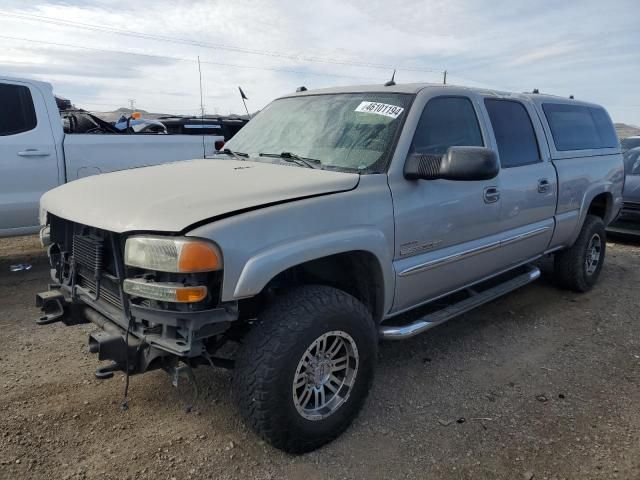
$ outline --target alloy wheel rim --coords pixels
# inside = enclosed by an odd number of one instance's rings
[[[600,235],[594,234],[591,238],[588,245],[586,253],[585,262],[585,269],[587,274],[591,275],[595,272],[598,267],[600,260],[602,249],[602,241]]]
[[[331,331],[325,333],[312,342],[302,356],[297,366],[293,381],[293,398],[294,404],[299,414],[307,420],[321,420],[331,415],[343,405],[349,397],[357,375],[359,363],[359,356],[357,347],[352,337],[344,331]]]

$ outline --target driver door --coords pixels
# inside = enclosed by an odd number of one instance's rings
[[[426,180],[408,180],[395,175],[389,181],[394,204],[395,222],[395,244],[394,265],[397,277],[393,311],[398,312],[435,298],[488,275],[496,270],[500,227],[500,203],[498,177],[490,180],[476,181]],[[483,134],[472,99],[465,96],[441,96],[432,98],[425,105],[415,131],[409,153],[442,156],[450,146],[488,146],[488,136]]]

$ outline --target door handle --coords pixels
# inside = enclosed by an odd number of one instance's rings
[[[18,156],[25,157],[32,157],[49,156],[50,152],[43,151],[35,149],[26,149],[26,150],[18,152]]]
[[[549,191],[550,187],[550,183],[547,178],[543,178],[538,181],[538,192],[541,193],[545,193]]]
[[[484,195],[483,193],[485,203],[494,203],[498,201],[500,197],[500,193],[497,187],[486,187],[484,190]]]

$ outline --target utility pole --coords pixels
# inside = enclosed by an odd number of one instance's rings
[[[200,101],[201,119],[203,122],[205,113],[204,108],[203,97],[202,78],[201,67],[200,58],[199,56],[197,57],[198,63],[199,78],[200,96]]]
[[[447,85],[447,71],[446,69],[443,73],[443,84]]]
[[[200,98],[201,120],[201,127],[204,123],[204,117],[205,115],[203,99],[202,76],[200,57],[197,57],[198,65],[199,78]],[[202,135],[202,139],[203,157],[204,159],[206,156],[206,151],[204,135]]]

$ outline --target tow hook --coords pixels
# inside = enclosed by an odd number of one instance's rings
[[[182,361],[181,361],[169,367],[165,368],[170,377],[172,385],[176,388],[181,384],[180,377],[183,376],[193,385],[193,397],[191,402],[184,407],[185,412],[188,413],[193,410],[198,401],[199,395],[199,390],[192,366]]]
[[[113,377],[115,371],[125,370],[125,367],[113,361],[111,364],[97,368],[95,373],[95,377],[100,380],[108,379]]]
[[[36,306],[39,307],[44,315],[39,318],[36,322],[39,325],[44,325],[56,322],[62,320],[64,313],[64,306],[66,302],[64,295],[58,291],[53,290],[51,291],[41,292],[36,295]]]
[[[181,376],[187,377],[186,378],[195,384],[195,376],[192,367],[184,362],[180,362],[180,364],[170,367],[167,370],[171,378],[172,385],[176,388],[179,386]]]

